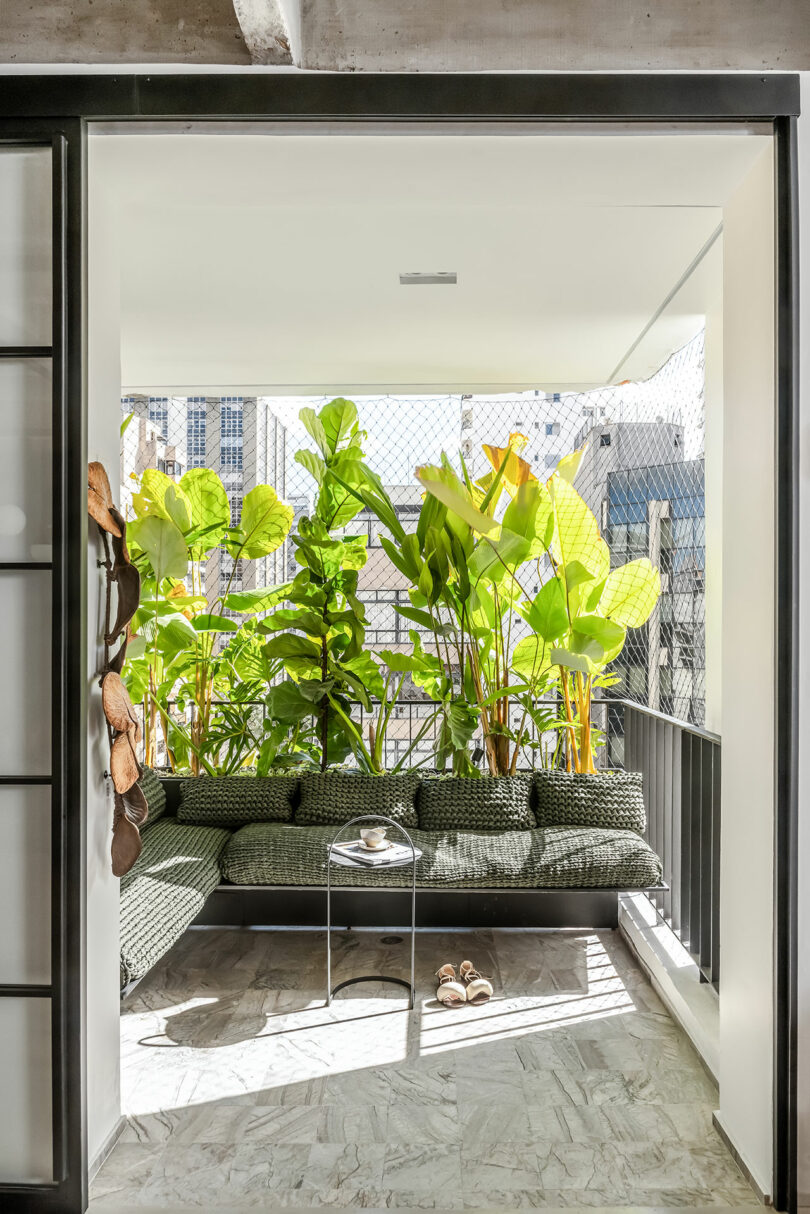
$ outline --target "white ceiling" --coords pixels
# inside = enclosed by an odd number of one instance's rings
[[[700,327],[702,313],[716,306],[721,261],[717,251],[675,291],[722,221],[722,206],[769,142],[764,136],[732,135],[351,136],[347,135],[102,135],[91,140],[94,191],[109,204],[120,238],[123,383],[128,389],[296,391],[449,388],[476,390],[593,385],[648,374]],[[459,286],[400,286],[400,271],[456,270]]]

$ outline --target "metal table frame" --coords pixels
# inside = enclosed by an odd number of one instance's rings
[[[327,950],[326,1006],[330,1006],[333,998],[339,991],[349,986],[366,982],[382,982],[404,987],[409,990],[409,1010],[413,1010],[415,1003],[415,945],[416,923],[416,849],[408,832],[401,824],[381,814],[371,814],[356,817],[340,826],[328,847],[327,856],[327,922],[326,926]],[[411,909],[410,983],[401,978],[383,975],[368,975],[349,978],[332,987],[331,924],[332,864],[338,862],[341,866],[359,868],[368,867],[347,857],[333,858],[333,849],[346,829],[359,823],[379,824],[383,822],[397,829],[404,837],[411,852],[411,857],[386,864],[386,868],[399,868],[408,864],[412,865]]]

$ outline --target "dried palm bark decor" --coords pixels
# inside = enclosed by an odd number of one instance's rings
[[[126,655],[130,622],[138,607],[140,595],[140,574],[130,559],[126,543],[126,522],[112,501],[109,479],[102,464],[93,461],[88,468],[88,512],[98,525],[104,549],[104,559],[98,565],[105,570],[106,586],[103,661],[100,677],[103,709],[107,723],[110,746],[110,775],[114,789],[114,811],[111,853],[113,874],[120,877],[131,869],[141,852],[140,826],[147,818],[148,808],[145,796],[138,782],[142,773],[135,747],[141,739],[141,729],[128,692],[120,676]],[[111,623],[112,585],[117,591],[116,616]]]

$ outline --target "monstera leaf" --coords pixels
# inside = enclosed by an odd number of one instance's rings
[[[252,559],[263,557],[275,551],[285,539],[292,523],[293,513],[292,507],[279,499],[274,489],[270,485],[262,484],[254,487],[243,499],[241,519],[238,526],[230,528],[226,542],[227,549],[234,558],[242,556]]]

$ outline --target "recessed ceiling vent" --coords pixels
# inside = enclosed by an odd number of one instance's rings
[[[401,285],[457,285],[457,272],[412,272],[399,274],[399,281]]]

